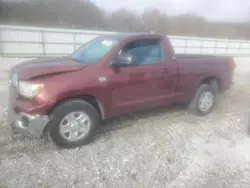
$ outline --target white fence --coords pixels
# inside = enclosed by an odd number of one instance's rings
[[[105,34],[113,34],[116,32],[105,32],[97,31],[79,30],[59,29],[34,27],[12,26],[0,25],[0,56],[28,57],[47,56],[55,56],[66,55],[71,53],[81,45],[86,42],[100,35]],[[236,40],[226,40],[222,39],[202,38],[188,37],[172,36],[168,36],[171,42],[174,47],[176,53],[198,54],[217,55],[244,56],[250,56],[250,41]]]

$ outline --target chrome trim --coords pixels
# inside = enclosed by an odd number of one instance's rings
[[[44,130],[49,121],[49,119],[47,115],[31,115],[23,112],[16,114],[13,109],[9,109],[8,112],[8,121],[9,123],[12,127],[14,129],[18,132],[26,133],[34,137],[38,137],[42,136]],[[22,125],[22,118],[26,118],[28,122],[27,125],[27,127]]]

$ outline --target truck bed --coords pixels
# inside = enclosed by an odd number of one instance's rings
[[[205,59],[209,58],[213,58],[214,60],[214,58],[219,59],[230,58],[234,58],[231,56],[221,56],[211,55],[195,54],[177,54],[175,55],[177,59],[202,59],[206,58]]]

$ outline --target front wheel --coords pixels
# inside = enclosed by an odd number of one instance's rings
[[[87,143],[91,138],[94,134],[99,123],[99,117],[98,113],[94,107],[90,104],[84,101],[80,100],[70,100],[60,105],[52,112],[50,121],[48,129],[49,138],[58,146],[64,148],[73,148],[81,146]]]
[[[189,105],[189,107],[192,111],[201,116],[204,116],[209,114],[214,108],[216,104],[218,95],[218,92],[215,87],[210,86],[212,85],[206,84],[202,84],[197,90],[195,95],[192,101]]]

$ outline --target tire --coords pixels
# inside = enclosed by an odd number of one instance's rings
[[[74,148],[79,147],[88,143],[95,133],[96,130],[99,124],[99,115],[96,109],[90,104],[84,101],[80,100],[70,100],[60,105],[54,109],[50,116],[50,122],[48,128],[48,133],[49,139],[53,141],[56,145],[62,148]],[[73,128],[69,126],[74,126],[75,124],[71,123],[69,122],[76,122],[76,121],[72,121],[66,120],[70,113],[72,118],[76,113],[82,115],[82,113],[87,120],[87,132],[78,140],[69,140],[72,136],[73,135],[78,135],[79,131],[77,134],[74,134],[78,131],[65,132],[69,134],[63,134],[62,135],[61,130],[65,127],[61,125],[65,122],[61,121],[65,121],[66,126],[71,128],[66,128],[69,130]],[[82,125],[82,121],[80,124],[77,119],[78,124],[77,125],[83,126]],[[70,134],[71,136],[68,135]]]
[[[197,115],[201,116],[205,116],[211,113],[214,108],[215,107],[218,100],[218,98],[219,92],[217,87],[214,86],[216,85],[205,84],[201,84],[199,88],[197,90],[193,99],[189,105],[189,109],[194,113]],[[212,101],[211,103],[207,109],[202,108],[200,104],[201,98],[206,94],[204,93],[208,93],[212,95]]]
[[[220,100],[220,88],[218,82],[216,80],[212,80],[210,84],[214,91],[216,96],[216,104],[217,106]]]

